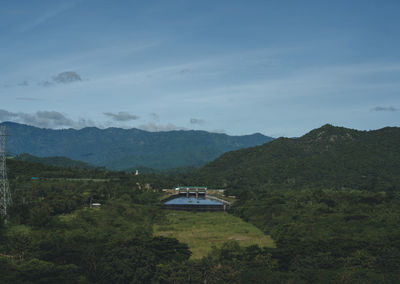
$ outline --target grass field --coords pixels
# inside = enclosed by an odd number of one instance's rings
[[[245,246],[256,244],[262,247],[274,247],[274,243],[270,236],[263,234],[259,229],[235,216],[229,214],[225,212],[197,212],[175,211],[165,211],[167,215],[167,221],[162,224],[155,225],[154,230],[154,234],[158,236],[173,237],[188,245],[193,254],[191,258],[197,259],[207,255],[211,250],[213,246],[219,247],[224,243],[235,239],[240,245]]]

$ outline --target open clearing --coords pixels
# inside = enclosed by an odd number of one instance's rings
[[[169,237],[173,237],[188,245],[193,254],[191,258],[196,259],[201,258],[209,253],[213,246],[219,247],[224,243],[235,239],[241,246],[258,245],[261,247],[275,247],[274,243],[270,236],[266,235],[256,227],[244,221],[239,218],[225,212],[200,212],[170,211],[166,211],[167,222],[160,224],[154,226],[154,235]]]

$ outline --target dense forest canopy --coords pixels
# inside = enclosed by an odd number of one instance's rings
[[[55,167],[15,160],[9,160],[10,184],[13,196],[13,203],[9,211],[9,218],[6,224],[2,223],[0,234],[1,241],[0,250],[0,267],[3,283],[124,283],[128,281],[138,283],[150,282],[161,277],[159,266],[180,263],[188,259],[191,254],[186,245],[174,239],[153,236],[152,229],[154,222],[163,218],[159,203],[160,192],[152,190],[146,182],[146,178],[120,172]],[[92,202],[101,203],[101,209],[89,208]]]

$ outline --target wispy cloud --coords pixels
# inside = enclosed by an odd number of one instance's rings
[[[63,4],[51,10],[49,10],[44,13],[38,17],[22,26],[20,30],[22,31],[20,32],[27,32],[32,30],[39,26],[44,24],[63,13],[75,7],[80,1],[70,1],[66,2],[63,2]]]
[[[204,125],[206,122],[205,120],[196,118],[191,118],[190,120],[190,124]]]
[[[17,97],[16,100],[25,101],[38,101],[42,100],[42,99],[30,97]]]
[[[279,57],[268,66],[269,53],[264,54],[247,54],[245,58],[236,54],[219,58],[212,55],[205,59],[196,57],[186,60],[173,60],[147,63],[133,64],[119,68],[104,63],[102,58],[115,59],[101,54],[91,55],[93,65],[102,64],[108,68],[94,68],[84,69],[75,67],[77,60],[68,68],[69,60],[61,59],[66,67],[48,68],[42,78],[51,78],[49,74],[58,74],[52,70],[76,70],[80,73],[89,74],[91,79],[78,84],[58,84],[56,88],[34,88],[34,80],[27,75],[17,78],[14,82],[20,82],[25,78],[30,81],[29,88],[35,89],[28,96],[37,96],[54,105],[48,108],[71,112],[76,117],[85,114],[96,118],[96,122],[107,126],[132,127],[132,120],[142,129],[150,131],[166,131],[186,128],[179,125],[195,128],[214,129],[224,129],[229,133],[238,133],[237,129],[246,129],[240,133],[263,131],[268,123],[279,128],[291,129],[285,135],[293,136],[300,135],[302,130],[319,126],[321,121],[328,121],[343,125],[352,120],[357,115],[361,117],[371,111],[390,112],[397,111],[398,98],[395,92],[400,86],[400,62],[383,63],[307,65],[293,66],[289,61]],[[125,105],[135,105],[135,114],[112,111],[121,109],[121,102]],[[13,99],[26,96],[26,88],[15,88]],[[261,55],[267,65],[261,69],[253,68]],[[82,101],[81,106],[91,104],[90,110],[75,105],[71,98]],[[29,111],[33,107],[40,107],[21,103],[21,107],[26,107],[25,111]],[[281,130],[270,127],[267,134],[276,133]],[[11,101],[5,108],[12,107]],[[361,122],[367,119],[357,117]],[[351,128],[360,126],[348,124]],[[136,122],[140,118],[147,120]],[[63,109],[58,108],[62,102]],[[381,100],[385,93],[385,101]],[[126,54],[132,51],[130,47]],[[87,59],[82,57],[82,63]],[[276,68],[280,72],[273,72]],[[371,106],[377,106],[371,110]]]
[[[333,65],[321,66],[317,68],[298,68],[288,73],[285,73],[278,77],[267,77],[263,79],[240,82],[236,82],[228,85],[217,86],[210,88],[205,93],[203,90],[197,91],[193,91],[190,96],[186,96],[185,101],[193,103],[204,103],[213,98],[213,103],[225,104],[231,100],[236,101],[240,99],[243,103],[259,104],[261,101],[270,103],[290,99],[300,100],[305,102],[305,99],[315,100],[315,102],[320,102],[323,97],[327,100],[337,101],[340,98],[347,98],[347,102],[356,101],[365,96],[366,93],[373,94],[394,89],[400,87],[400,82],[395,80],[391,81],[384,81],[380,80],[382,75],[388,72],[391,74],[400,74],[400,62],[388,64],[357,64]],[[376,99],[381,98],[377,94]]]
[[[272,57],[280,54],[289,52],[289,49],[271,49],[236,52],[206,56],[197,56],[188,60],[180,60],[157,65],[144,65],[139,69],[131,68],[118,73],[108,74],[102,78],[98,78],[102,81],[137,82],[143,83],[152,82],[159,84],[163,82],[170,82],[175,79],[181,82],[187,80],[192,81],[192,80],[201,82],[207,78],[215,79],[218,74],[219,80],[208,80],[209,84],[216,81],[224,80],[228,77],[239,75],[236,72],[246,66],[246,72],[251,72],[260,67],[260,62],[262,62],[263,72],[271,66],[275,68],[278,60]]]
[[[399,111],[399,109],[392,106],[386,107],[377,106],[373,108],[372,107],[371,111],[380,112],[392,112]]]
[[[150,118],[151,116],[152,120],[157,121],[159,121],[160,118],[158,114],[154,113],[150,113]]]
[[[23,81],[17,84],[19,86],[23,86],[24,87],[29,86],[29,84],[26,80],[24,81]]]
[[[153,123],[155,122],[148,122],[147,124],[143,124],[138,126],[138,128],[147,131],[154,132],[163,131],[182,130],[187,130],[187,128],[177,126],[171,123],[168,123],[164,125]]]
[[[77,73],[73,71],[64,71],[66,72],[62,72],[57,75],[53,77],[53,81],[54,81],[57,83],[70,83],[78,81],[82,81],[82,80],[81,76]]]
[[[43,81],[39,83],[38,84],[45,87],[53,86],[57,84],[68,84],[82,81],[82,79],[80,75],[76,72],[74,71],[65,71],[60,73],[48,80]]]
[[[0,120],[4,120],[11,119],[17,117],[19,116],[15,113],[10,112],[6,110],[0,109]]]
[[[111,113],[113,112],[104,112],[103,114],[111,118],[115,121],[119,121],[119,122],[123,121],[127,121],[136,120],[140,118],[139,116],[125,112]]]
[[[44,80],[45,81],[34,82],[34,84],[45,87],[54,86],[58,84],[69,84],[71,83],[83,81],[81,75],[74,71],[65,71],[60,73],[59,73],[51,78]],[[20,87],[28,87],[32,85],[31,83],[26,80],[16,83],[3,85],[4,88],[15,87],[13,86]]]
[[[11,121],[30,125],[38,127],[47,128],[59,128],[66,127],[77,128],[81,128],[89,126],[95,126],[95,124],[92,120],[80,119],[77,121],[71,119],[67,117],[63,114],[59,112],[55,111],[38,111],[35,113],[30,113],[18,112],[16,113],[7,111],[7,110],[0,109],[0,120],[5,121]]]

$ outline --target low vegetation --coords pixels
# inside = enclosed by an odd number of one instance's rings
[[[220,247],[225,243],[231,241],[236,241],[242,246],[258,245],[260,247],[274,247],[274,243],[272,239],[257,228],[239,218],[225,212],[197,212],[175,211],[165,211],[166,217],[165,221],[154,226],[155,235],[174,238],[178,239],[181,243],[186,243],[192,253],[192,259],[198,259],[206,256],[212,251],[213,247]]]

